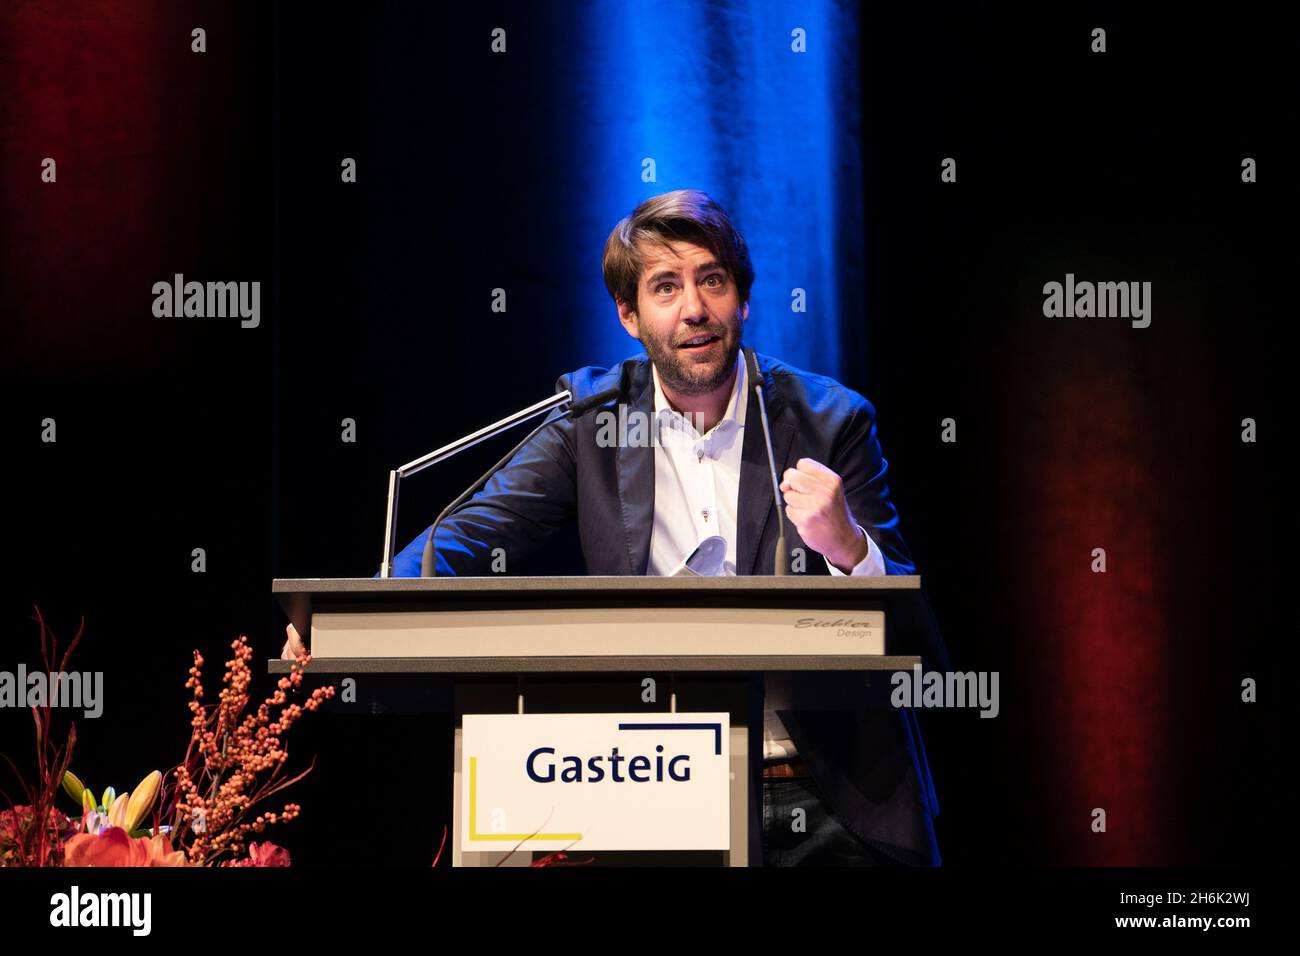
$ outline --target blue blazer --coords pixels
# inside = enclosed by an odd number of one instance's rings
[[[645,575],[648,567],[655,494],[654,446],[603,447],[597,442],[598,414],[551,424],[525,446],[477,494],[445,518],[434,536],[438,575],[490,575],[493,549],[502,548],[511,564],[534,553],[554,531],[576,520],[587,572],[594,575]],[[914,713],[882,706],[854,711],[778,711],[837,821],[899,862],[926,866],[940,863],[932,821],[938,808]],[[916,574],[886,484],[886,464],[876,433],[874,408],[864,397],[833,380],[759,355],[778,474],[804,456],[818,460],[841,475],[852,514],[881,550],[888,574]],[[778,526],[757,402],[752,390],[748,397],[737,508],[737,574],[772,574]],[[650,361],[642,354],[608,369],[586,367],[560,377],[556,389],[569,389],[577,400],[617,387],[630,409],[652,419],[654,390]],[[917,647],[890,649],[895,653],[922,653],[928,667],[947,668],[946,652],[926,606],[905,627]],[[428,528],[393,559],[395,576],[418,576]],[[805,546],[793,524],[786,523],[787,549],[803,548],[807,574],[829,574],[822,556]]]

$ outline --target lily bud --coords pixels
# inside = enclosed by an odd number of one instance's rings
[[[159,792],[163,774],[155,770],[145,777],[137,786],[130,796],[126,812],[126,827],[128,833],[137,829],[152,806]]]
[[[69,770],[64,773],[61,783],[64,790],[71,798],[79,804],[83,804],[83,795],[85,791],[84,785],[77,776]]]
[[[119,827],[125,829],[125,825],[127,810],[129,799],[128,795],[122,794],[115,799],[108,811],[108,821],[110,826],[115,827]]]

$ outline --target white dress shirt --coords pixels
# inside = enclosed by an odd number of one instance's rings
[[[662,389],[657,368],[653,369],[654,405],[655,500],[648,573],[656,576],[670,573],[706,538],[716,534],[724,538],[727,548],[722,574],[736,575],[736,538],[738,497],[748,394],[746,363],[738,356],[735,384],[725,417],[702,436],[690,419],[671,408]],[[764,758],[791,756],[796,752],[781,721],[773,711],[764,710]],[[886,572],[882,553],[864,529],[869,553],[852,570],[852,575],[882,575]],[[843,572],[826,561],[831,575],[845,576]]]

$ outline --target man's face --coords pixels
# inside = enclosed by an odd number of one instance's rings
[[[665,387],[685,396],[711,393],[725,383],[734,368],[740,346],[742,324],[748,317],[748,303],[741,303],[732,277],[708,248],[680,240],[667,244],[642,244],[639,248],[644,262],[635,305],[623,302],[619,306],[620,321],[628,333],[642,342]]]

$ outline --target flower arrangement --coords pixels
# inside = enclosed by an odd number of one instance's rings
[[[37,742],[37,782],[28,786],[10,758],[2,756],[19,781],[28,802],[19,806],[4,793],[9,809],[0,812],[0,866],[288,866],[289,852],[273,844],[248,839],[271,825],[292,821],[302,810],[296,803],[286,803],[278,810],[264,810],[265,801],[310,773],[315,759],[303,772],[287,777],[285,737],[296,721],[334,695],[333,685],[314,689],[301,704],[289,702],[290,693],[299,692],[310,654],[301,655],[270,696],[249,714],[252,649],[243,635],[233,641],[216,703],[205,703],[202,679],[203,657],[197,650],[185,685],[191,692],[190,740],[183,760],[166,774],[153,770],[128,795],[108,787],[98,799],[69,768],[76,737],[73,724],[62,747],[52,743],[50,706],[33,707]],[[37,609],[42,658],[47,670],[66,670],[67,660],[81,638],[84,624],[60,659],[57,643]],[[79,820],[53,806],[60,789],[81,807]]]
[[[76,740],[75,723],[71,723],[64,743],[58,746],[53,738],[51,706],[33,707],[37,746],[36,782],[28,785],[11,759],[0,753],[19,782],[27,803],[18,805],[1,790],[9,809],[0,810],[0,866],[163,866],[278,867],[291,865],[288,851],[272,842],[251,840],[268,826],[297,819],[302,807],[288,802],[278,810],[263,809],[267,800],[311,773],[315,761],[295,776],[287,776],[285,738],[296,721],[335,695],[333,685],[314,689],[301,704],[288,702],[300,690],[310,654],[299,655],[287,677],[279,678],[274,693],[249,713],[253,652],[243,635],[230,644],[233,655],[226,663],[220,691],[214,703],[205,703],[202,656],[196,649],[185,686],[190,692],[190,738],[183,761],[166,773],[150,771],[132,791],[119,794],[111,785],[98,795],[69,769]],[[63,654],[37,608],[42,662],[47,672],[66,671],[70,655],[82,638],[85,620]],[[531,862],[532,867],[570,866],[591,863],[556,851]],[[80,808],[80,816],[69,815],[54,805],[61,790]],[[432,864],[437,867],[447,842],[447,827]],[[523,841],[510,852],[521,851]]]

